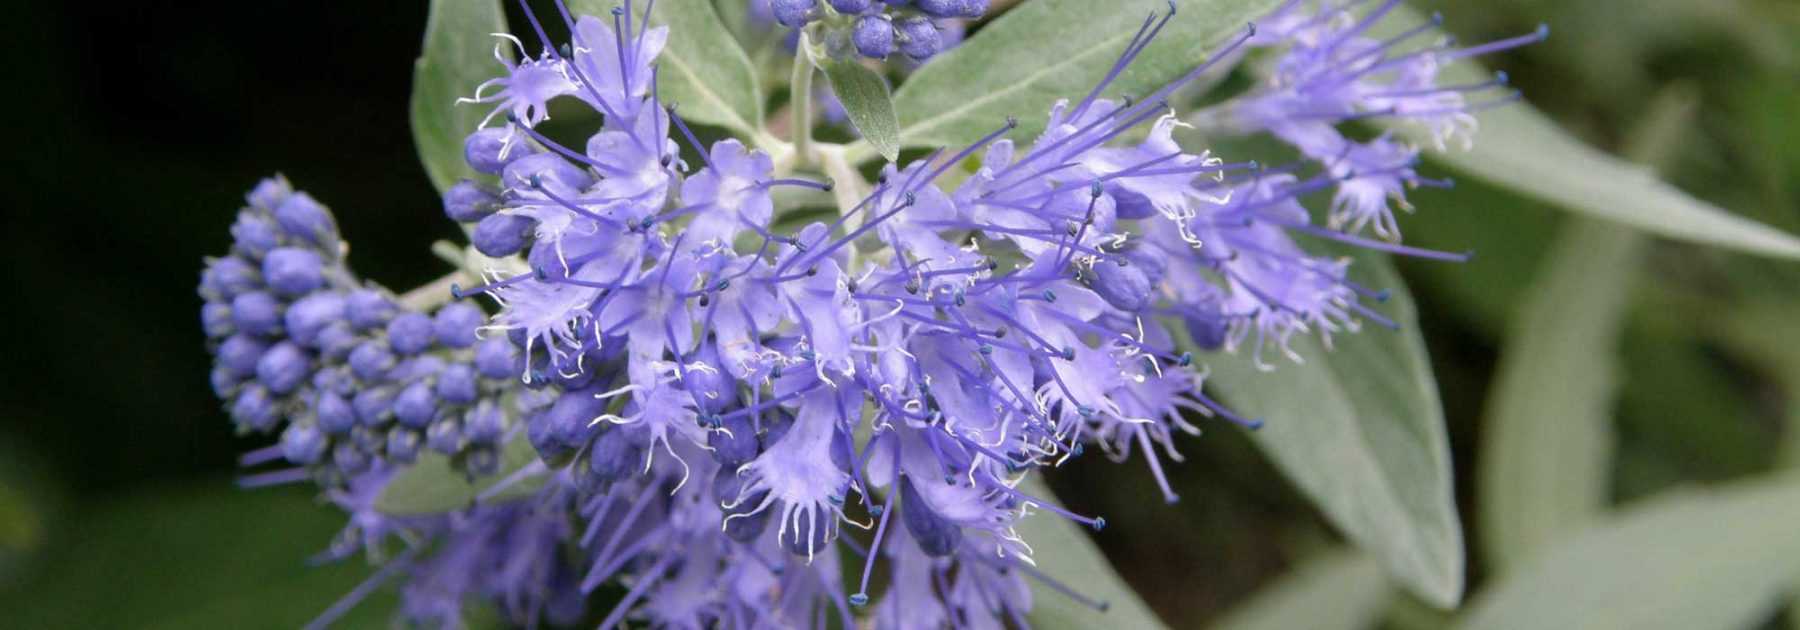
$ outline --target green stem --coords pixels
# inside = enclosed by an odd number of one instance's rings
[[[428,284],[416,288],[399,297],[400,304],[410,310],[414,310],[423,312],[430,311],[452,300],[451,285],[461,283],[465,285],[468,281],[466,275],[460,271],[456,271],[445,275]]]
[[[815,159],[812,135],[813,115],[812,83],[815,69],[809,57],[810,41],[807,33],[802,30],[797,47],[790,80],[790,95],[791,131],[797,166],[806,166],[815,163]]]
[[[819,147],[817,156],[825,174],[832,179],[833,187],[832,194],[836,200],[840,213],[848,213],[872,192],[872,186],[845,156],[847,147],[840,145],[828,145]],[[844,227],[847,233],[853,232],[860,228],[865,215],[850,217]],[[855,270],[859,247],[851,246],[850,251],[850,264],[848,268]]]
[[[880,156],[874,147],[866,140],[858,139],[843,146],[843,160],[850,164],[860,164]]]

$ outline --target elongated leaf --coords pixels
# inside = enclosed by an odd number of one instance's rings
[[[1785,258],[1800,258],[1800,239],[1709,204],[1657,179],[1650,171],[1584,144],[1526,103],[1517,103],[1484,111],[1479,116],[1480,127],[1472,149],[1429,153],[1431,158],[1467,174],[1575,212],[1635,227],[1667,238],[1732,248],[1754,253]],[[1447,67],[1439,80],[1446,86],[1486,81],[1492,74],[1475,62],[1465,61]],[[1399,7],[1375,31],[1391,35],[1426,21],[1416,12]],[[1395,130],[1424,144],[1429,141],[1418,128],[1401,122]]]
[[[1057,515],[1040,511],[1017,526],[1017,533],[1033,547],[1037,570],[1074,588],[1084,595],[1107,604],[1104,612],[1083,604],[1036,580],[1029,579],[1032,590],[1033,609],[1030,616],[1033,627],[1047,630],[1105,628],[1157,629],[1166,627],[1116,572],[1082,527]],[[1054,493],[1034,476],[1022,484],[1020,489],[1033,496],[1053,500]]]
[[[1261,590],[1250,600],[1234,608],[1219,622],[1213,625],[1214,630],[1289,630],[1300,628],[1315,630],[1362,630],[1372,627],[1387,606],[1391,590],[1378,563],[1370,555],[1354,550],[1336,550],[1307,561],[1272,585]]]
[[[508,480],[509,476],[537,460],[537,454],[524,435],[518,435],[506,444],[501,454],[500,470],[497,474],[472,480],[451,467],[447,457],[433,451],[423,452],[416,463],[399,473],[389,482],[376,502],[376,508],[383,513],[399,516],[442,513],[468,507],[480,496],[497,485]],[[547,476],[540,474],[525,477],[513,482],[486,500],[501,501],[528,495],[543,486]]]
[[[816,56],[812,56],[814,64],[823,71],[834,94],[843,106],[850,120],[864,139],[871,144],[882,157],[891,162],[897,161],[901,143],[898,120],[888,86],[883,77],[855,60]]]
[[[464,161],[463,142],[489,111],[484,105],[456,105],[457,98],[473,96],[477,86],[504,70],[493,58],[494,40],[492,33],[507,32],[505,16],[496,0],[431,0],[422,54],[415,64],[410,109],[414,141],[422,163],[433,184],[442,192],[457,181],[477,175]],[[502,49],[503,54],[511,55],[510,50]]]
[[[1042,130],[1051,105],[1058,99],[1080,100],[1102,79],[1148,14],[1168,10],[1167,0],[1032,0],[1004,14],[960,46],[927,65],[900,86],[893,97],[901,119],[900,139],[909,146],[945,146],[967,143],[1000,127],[1010,115],[1021,123],[1013,138],[1029,138]],[[1278,5],[1281,0],[1184,0],[1167,28],[1112,85],[1109,94],[1145,96],[1199,64],[1214,46],[1244,29],[1247,23]]]
[[[654,24],[669,26],[671,32],[666,47],[658,59],[659,97],[666,102],[677,104],[680,115],[687,120],[726,127],[743,134],[755,136],[762,127],[763,99],[754,69],[748,57],[720,19],[711,3],[703,0],[667,0],[656,3],[651,19]],[[574,12],[607,18],[611,9],[619,4],[616,0],[570,0],[569,5]]]
[[[1483,541],[1489,563],[1503,571],[1560,537],[1577,533],[1606,507],[1611,486],[1613,428],[1611,411],[1616,385],[1616,348],[1634,279],[1648,242],[1634,230],[1586,218],[1569,223],[1550,251],[1542,273],[1515,320],[1502,356],[1485,416],[1479,476]],[[1635,126],[1627,153],[1640,162],[1654,165],[1675,154],[1698,102],[1688,89],[1668,89],[1655,101],[1646,119]]]
[[[1388,260],[1362,252],[1353,267],[1374,286],[1391,290],[1392,298],[1382,309],[1402,328],[1396,332],[1375,327],[1334,337],[1335,349],[1329,351],[1313,338],[1297,339],[1292,347],[1305,357],[1305,364],[1284,364],[1272,372],[1261,372],[1246,358],[1227,356],[1212,360],[1212,382],[1234,409],[1266,418],[1266,425],[1252,433],[1253,440],[1350,540],[1374,555],[1395,581],[1437,606],[1453,607],[1462,596],[1465,559],[1460,525],[1453,497],[1451,461],[1441,406],[1412,301]]]
[[[1539,281],[1508,338],[1486,413],[1479,472],[1483,541],[1487,559],[1502,571],[1558,537],[1576,533],[1605,507],[1609,491],[1612,444],[1611,407],[1618,372],[1614,349],[1622,324],[1630,282],[1644,246],[1643,237],[1626,229],[1599,222],[1580,221],[1569,225],[1549,255],[1547,275]]]
[[[1800,574],[1800,536],[1794,536],[1794,523],[1800,522],[1800,479],[1790,474],[1702,490],[1675,491],[1632,508],[1577,537],[1561,542],[1516,568],[1474,601],[1462,629],[1471,630],[1534,628],[1580,628],[1586,630],[1722,630],[1751,627],[1775,609],[1780,595]]]

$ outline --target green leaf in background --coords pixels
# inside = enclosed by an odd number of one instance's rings
[[[1619,371],[1617,345],[1626,317],[1632,287],[1648,245],[1646,238],[1631,229],[1589,219],[1568,222],[1549,254],[1539,278],[1514,321],[1500,360],[1484,419],[1478,475],[1482,539],[1487,560],[1499,574],[1556,539],[1579,532],[1605,509],[1610,495],[1614,445],[1613,404]],[[1645,120],[1635,126],[1627,153],[1642,164],[1657,165],[1676,152],[1698,104],[1691,90],[1672,87],[1657,98]]]
[[[676,0],[657,2],[651,20],[656,24],[669,26],[671,32],[666,47],[657,60],[659,96],[664,102],[678,105],[678,112],[685,120],[725,127],[745,135],[747,140],[760,134],[763,117],[763,100],[754,69],[748,57],[718,16],[711,2],[700,0]],[[618,2],[614,0],[569,0],[571,12],[604,17]]]
[[[1105,627],[1153,630],[1165,627],[1158,617],[1112,567],[1104,554],[1088,536],[1084,528],[1065,518],[1041,510],[1016,525],[1017,534],[1031,545],[1037,570],[1077,589],[1084,595],[1108,604],[1104,612],[1085,605],[1035,579],[1027,578],[1032,590],[1032,609],[1029,615],[1033,627],[1048,630],[1082,630]],[[1029,495],[1054,501],[1054,492],[1036,476],[1027,478],[1018,489]]]
[[[1258,370],[1247,357],[1224,356],[1211,362],[1211,382],[1236,411],[1266,417],[1266,425],[1251,434],[1254,441],[1351,541],[1375,556],[1396,582],[1438,607],[1454,607],[1464,588],[1464,553],[1461,528],[1453,496],[1452,469],[1442,409],[1413,304],[1402,281],[1384,257],[1360,252],[1352,269],[1365,275],[1368,285],[1389,290],[1393,296],[1382,310],[1402,327],[1397,332],[1370,326],[1358,333],[1334,335],[1334,349],[1328,351],[1313,337],[1297,338],[1292,347],[1306,359],[1304,364],[1285,363],[1272,373]]]
[[[1271,585],[1263,588],[1251,599],[1236,606],[1220,621],[1212,625],[1213,630],[1290,630],[1301,628],[1312,630],[1363,630],[1373,627],[1388,605],[1392,592],[1379,564],[1370,556],[1357,550],[1333,550],[1308,560]]]
[[[1613,449],[1612,406],[1618,371],[1616,349],[1631,284],[1646,244],[1643,237],[1627,229],[1600,222],[1580,221],[1569,224],[1549,254],[1547,269],[1514,323],[1501,357],[1484,419],[1478,474],[1482,539],[1486,559],[1501,572],[1557,538],[1575,533],[1605,509],[1610,492],[1611,453]]]
[[[1650,171],[1584,144],[1528,104],[1517,103],[1480,113],[1480,127],[1472,149],[1427,153],[1432,159],[1477,178],[1586,215],[1635,227],[1664,237],[1787,258],[1800,258],[1800,239],[1704,202],[1656,178]],[[1415,11],[1399,7],[1371,31],[1374,37],[1388,37],[1427,21]],[[1446,85],[1483,82],[1492,75],[1473,60],[1446,66],[1439,81]],[[1418,127],[1401,121],[1394,125],[1395,131],[1425,145],[1431,141]]]
[[[7,555],[27,552],[32,550],[40,544],[44,535],[42,524],[36,510],[22,490],[12,487],[4,480],[0,480],[0,561]]]
[[[1032,0],[1000,16],[960,46],[936,58],[901,85],[893,97],[901,118],[900,136],[907,146],[948,146],[968,143],[1002,126],[1010,115],[1021,123],[1015,137],[1030,137],[1042,131],[1051,105],[1059,99],[1079,100],[1102,79],[1148,14],[1168,10],[1167,0]],[[1179,12],[1160,35],[1113,84],[1108,94],[1145,96],[1201,63],[1216,45],[1243,30],[1248,22],[1278,5],[1281,0],[1183,0]]]
[[[897,161],[901,144],[898,120],[886,80],[854,58],[837,58],[821,55],[809,55],[814,65],[823,71],[833,92],[844,108],[850,120],[864,139],[872,145],[881,156],[890,162]]]
[[[1800,536],[1794,536],[1794,524],[1800,521],[1800,478],[1789,475],[1702,489],[1672,491],[1631,508],[1576,537],[1559,543],[1521,564],[1475,599],[1462,626],[1464,630],[1510,630],[1524,628],[1578,628],[1586,630],[1722,630],[1753,627],[1780,605],[1779,597],[1800,573]]]
[[[462,473],[452,468],[447,457],[433,451],[422,452],[417,461],[391,479],[376,502],[376,508],[384,513],[398,516],[441,513],[467,508],[479,497],[502,482],[508,481],[510,476],[538,460],[536,451],[523,435],[517,435],[506,444],[501,454],[500,469],[498,473],[471,481]],[[500,501],[530,495],[546,482],[545,473],[523,477],[488,497],[488,501]]]
[[[376,570],[359,557],[323,566],[309,566],[308,559],[326,548],[345,521],[342,513],[316,505],[305,492],[292,489],[239,490],[223,479],[197,485],[135,489],[120,498],[81,510],[56,537],[61,543],[47,551],[42,573],[18,590],[0,592],[0,605],[9,628],[294,628],[313,619]],[[386,628],[393,606],[393,595],[379,592],[343,617],[334,628]]]
[[[455,103],[458,98],[472,97],[478,85],[503,70],[493,57],[494,34],[507,32],[505,16],[496,0],[431,0],[422,53],[415,63],[410,108],[414,141],[422,163],[434,186],[442,192],[461,179],[476,177],[476,173],[464,162],[463,141],[490,111],[487,106]],[[510,57],[512,51],[503,48],[502,52]]]

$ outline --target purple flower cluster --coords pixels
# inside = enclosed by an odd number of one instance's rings
[[[1226,115],[1240,131],[1264,131],[1290,145],[1338,179],[1328,217],[1328,228],[1356,234],[1368,226],[1380,238],[1397,242],[1401,236],[1391,207],[1411,210],[1404,193],[1407,188],[1440,183],[1421,177],[1414,168],[1419,150],[1386,134],[1369,141],[1353,140],[1338,130],[1347,121],[1376,118],[1397,119],[1422,128],[1439,151],[1451,142],[1467,147],[1472,143],[1477,111],[1516,101],[1518,93],[1505,90],[1506,75],[1467,85],[1439,85],[1438,74],[1447,65],[1461,59],[1539,42],[1549,33],[1544,26],[1532,34],[1470,47],[1459,47],[1448,37],[1417,46],[1417,41],[1434,33],[1442,17],[1384,40],[1371,38],[1366,33],[1400,3],[1387,0],[1361,17],[1344,10],[1326,10],[1321,0],[1291,0],[1262,23],[1263,32],[1251,45],[1283,49],[1283,53],[1259,69],[1265,85],[1256,95],[1228,104]]]
[[[869,194],[830,222],[785,229],[772,189],[833,187],[780,173],[772,157],[730,138],[705,145],[657,95],[657,58],[670,34],[624,6],[606,19],[562,13],[573,41],[559,50],[526,5],[544,54],[512,64],[466,101],[491,107],[490,122],[467,137],[464,156],[481,178],[456,184],[444,196],[446,215],[470,228],[472,247],[496,261],[481,285],[451,288],[455,301],[428,316],[349,274],[328,212],[278,179],[257,188],[234,231],[233,255],[210,262],[200,290],[219,366],[214,381],[244,431],[284,430],[281,446],[251,459],[287,458],[320,479],[352,520],[330,557],[408,543],[370,583],[405,575],[403,613],[413,622],[456,625],[464,598],[492,599],[516,624],[575,622],[595,589],[618,583],[624,594],[599,625],[641,620],[657,627],[854,627],[859,616],[882,628],[1026,626],[1030,578],[1087,601],[1036,570],[1015,525],[1039,509],[1099,530],[1105,519],[1071,513],[1017,488],[1026,476],[1097,448],[1115,461],[1139,452],[1168,501],[1176,498],[1161,468],[1195,415],[1257,426],[1206,397],[1195,351],[1293,352],[1290,341],[1389,321],[1366,305],[1383,294],[1350,280],[1347,260],[1308,252],[1305,238],[1443,260],[1463,258],[1355,235],[1364,226],[1397,240],[1389,205],[1409,186],[1433,183],[1414,171],[1417,151],[1386,135],[1363,143],[1339,132],[1339,123],[1382,115],[1424,124],[1440,142],[1466,138],[1481,86],[1437,86],[1435,69],[1451,60],[1529,41],[1400,51],[1410,36],[1379,42],[1362,35],[1394,2],[1362,15],[1295,2],[1234,38],[1210,61],[1144,98],[1124,102],[1103,95],[1174,15],[1151,15],[1092,91],[1054,104],[1040,136],[1015,143],[1010,119],[976,143],[884,169]],[[1266,131],[1300,149],[1303,162],[1271,168],[1187,151],[1176,143],[1172,93],[1252,48],[1270,49],[1264,85],[1212,111],[1245,131]],[[496,471],[496,452],[511,440],[527,440],[539,459],[507,473],[471,507],[446,515],[390,516],[374,500],[424,443],[475,474]],[[559,97],[590,106],[604,123],[579,147],[556,142],[535,128]],[[873,2],[777,2],[791,21],[876,10]],[[1315,225],[1302,197],[1335,190],[1326,225]],[[985,3],[913,1],[911,11],[964,14]],[[499,306],[490,318],[469,300],[479,296]],[[495,498],[530,483],[526,498]],[[870,584],[884,561],[887,586]]]
[[[497,448],[520,404],[503,401],[522,354],[503,339],[477,340],[475,332],[488,316],[476,305],[455,302],[429,314],[404,308],[385,289],[359,281],[348,269],[334,219],[324,206],[278,177],[266,180],[252,191],[232,230],[234,241],[230,256],[209,260],[201,280],[203,322],[215,360],[212,384],[241,432],[280,433],[280,445],[249,457],[254,464],[280,457],[300,467],[253,479],[272,482],[309,476],[333,486],[379,462],[410,463],[425,447],[442,453],[473,476],[497,470]]]

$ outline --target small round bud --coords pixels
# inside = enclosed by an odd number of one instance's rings
[[[433,330],[431,318],[421,313],[407,312],[396,317],[388,323],[386,330],[390,347],[399,355],[412,355],[425,351],[431,346]]]
[[[453,455],[463,449],[466,445],[460,428],[455,420],[432,424],[425,432],[425,440],[428,446],[437,452],[447,455]]]
[[[901,19],[895,26],[900,36],[900,48],[903,53],[916,60],[924,60],[934,55],[941,50],[941,38],[936,26],[931,20],[921,17]]]
[[[240,333],[227,338],[217,349],[217,365],[238,376],[247,377],[255,374],[257,364],[268,348],[268,344],[252,336]]]
[[[436,417],[438,402],[430,384],[424,380],[412,384],[403,389],[394,401],[393,408],[394,415],[402,425],[415,428],[423,428],[429,425]]]
[[[317,253],[311,250],[291,247],[282,247],[269,251],[263,262],[263,276],[272,290],[281,295],[291,297],[299,297],[311,292],[323,285],[324,281],[322,261]]]
[[[276,401],[264,387],[252,384],[241,389],[230,410],[231,418],[241,427],[256,431],[265,431],[273,427],[280,417],[280,412]]]
[[[385,326],[398,311],[398,307],[390,300],[384,292],[372,289],[360,289],[350,292],[346,299],[346,318],[357,331],[366,331]]]
[[[415,461],[423,440],[419,432],[411,429],[396,429],[389,432],[387,436],[386,455],[392,461],[403,463],[410,463]]]
[[[933,17],[944,18],[959,17],[964,9],[962,0],[914,0],[913,4],[921,11]]]
[[[523,367],[520,354],[511,342],[503,338],[493,337],[479,341],[475,348],[474,364],[480,375],[488,379],[499,380],[515,377],[522,373]]]
[[[284,395],[292,392],[306,381],[311,372],[311,363],[306,353],[293,343],[284,341],[275,345],[262,355],[256,365],[256,373],[258,381],[274,394]]]
[[[758,436],[748,415],[738,415],[722,419],[720,430],[709,431],[707,437],[708,446],[712,448],[712,456],[720,465],[730,469],[734,469],[754,459],[759,451]]]
[[[366,382],[378,382],[384,379],[389,371],[395,367],[397,360],[385,344],[375,341],[364,341],[349,354],[348,363],[356,377]]]
[[[805,25],[811,18],[811,12],[815,5],[815,0],[770,0],[771,10],[777,22],[784,26],[795,28]]]
[[[210,383],[216,396],[221,399],[230,399],[234,397],[238,386],[242,381],[242,377],[228,369],[221,366],[213,368],[209,375]]]
[[[340,395],[330,392],[321,392],[315,400],[314,409],[320,429],[332,435],[345,435],[356,425],[356,413],[350,402]]]
[[[558,397],[548,410],[538,416],[538,421],[544,423],[549,431],[548,436],[564,447],[571,449],[578,448],[586,442],[593,433],[594,419],[605,413],[607,401],[595,397],[593,391],[568,391]]]
[[[454,302],[442,307],[436,314],[433,320],[433,335],[437,343],[453,348],[467,348],[477,343],[476,330],[487,319],[480,308],[467,302]]]
[[[615,426],[599,433],[593,440],[589,451],[584,482],[589,488],[602,489],[617,481],[627,478],[642,468],[643,456],[640,449],[632,440],[626,429]]]
[[[464,145],[464,157],[468,164],[478,172],[491,175],[500,175],[510,160],[530,154],[523,143],[517,143],[508,151],[506,144],[510,132],[503,128],[488,128],[476,131],[468,136]]]
[[[324,456],[330,442],[319,429],[310,424],[292,424],[283,432],[280,442],[282,453],[289,462],[300,465],[309,465],[317,462]]]
[[[471,442],[489,444],[497,443],[505,428],[505,415],[497,403],[490,400],[483,400],[463,416],[462,428],[464,437]]]
[[[873,4],[873,0],[829,0],[829,3],[833,9],[842,14],[860,14],[869,9]]]
[[[520,252],[532,239],[532,233],[535,227],[535,222],[529,218],[516,215],[494,214],[479,220],[470,240],[479,252],[492,257],[505,257]]]
[[[254,207],[265,210],[271,210],[292,194],[291,188],[285,180],[279,177],[271,177],[260,181],[254,189],[246,195],[246,200]]]
[[[234,246],[237,250],[254,258],[259,258],[274,248],[279,246],[282,238],[282,230],[272,218],[262,214],[246,211],[240,213],[230,230],[234,240]]]
[[[233,299],[231,306],[233,321],[239,331],[262,336],[274,336],[280,332],[282,309],[280,302],[271,294],[259,290],[239,295]]]
[[[893,24],[884,16],[877,14],[862,16],[855,24],[852,39],[858,53],[865,57],[883,59],[892,53],[894,49],[895,37]]]
[[[320,334],[329,324],[342,321],[345,310],[345,301],[341,294],[329,292],[318,292],[304,297],[289,306],[284,317],[285,327],[290,338],[299,343],[311,347],[317,347]]]
[[[392,408],[394,400],[394,394],[392,388],[382,387],[375,387],[366,389],[358,393],[351,401],[360,425],[364,427],[382,427],[392,420]]]
[[[348,323],[340,319],[331,322],[321,329],[314,340],[312,346],[317,349],[321,358],[325,361],[335,363],[344,361],[350,353],[362,340],[351,328]]]
[[[328,366],[314,371],[311,381],[313,388],[318,391],[335,393],[341,396],[353,395],[360,385],[346,366]]]
[[[1184,318],[1184,322],[1191,338],[1196,345],[1202,349],[1209,350],[1217,350],[1224,346],[1227,336],[1227,320],[1221,315],[1214,317],[1189,316]]]
[[[277,206],[273,213],[276,220],[284,231],[294,237],[318,245],[325,245],[335,242],[337,233],[335,223],[327,209],[304,192],[299,192],[288,197]]]
[[[962,530],[956,524],[945,519],[932,509],[913,485],[909,477],[902,476],[901,481],[901,503],[899,507],[902,522],[926,555],[936,557],[948,556],[956,550],[962,540]]]
[[[238,257],[232,256],[214,260],[210,262],[203,273],[201,287],[203,293],[210,294],[209,299],[228,300],[239,294],[259,288],[261,279],[257,268]]]
[[[444,209],[447,216],[454,221],[461,223],[473,223],[492,214],[498,209],[501,201],[499,197],[476,183],[468,180],[462,180],[446,191],[443,196]]]
[[[436,392],[439,398],[448,403],[460,405],[473,404],[479,397],[478,377],[473,366],[461,363],[447,365],[440,373],[436,385]]]
[[[593,185],[595,179],[588,171],[553,153],[540,153],[521,157],[509,163],[502,174],[502,181],[507,187],[526,190],[544,188],[554,191],[577,191]]]
[[[359,472],[367,468],[369,461],[368,456],[360,450],[353,443],[345,442],[332,447],[332,464],[338,469],[347,473]]]
[[[551,433],[551,425],[544,421],[543,417],[546,412],[541,411],[526,418],[526,435],[530,443],[541,458],[547,461],[557,460],[569,452],[571,448],[559,442]]]

